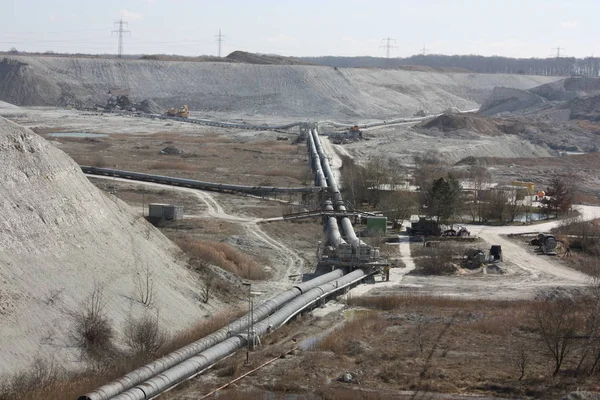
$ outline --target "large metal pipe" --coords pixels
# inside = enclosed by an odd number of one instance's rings
[[[248,328],[248,316],[246,315],[212,334],[134,371],[116,381],[110,383],[89,394],[80,397],[79,400],[138,400],[149,399],[184,379],[208,367],[220,359],[233,353],[247,344],[248,339],[239,333]],[[342,271],[337,270],[312,280],[299,284],[281,293],[254,309],[255,333],[261,335],[286,322],[290,318],[320,298],[362,278],[365,272],[357,270],[341,278]],[[317,182],[321,188],[332,187],[338,189],[316,131],[310,130],[308,143],[310,155],[315,161],[313,167]],[[341,236],[337,221],[334,217],[330,217],[326,225],[330,241],[338,246],[346,243]],[[339,210],[341,198],[337,190],[338,198],[334,198]],[[333,209],[333,205],[331,201],[325,204],[325,209]],[[327,173],[323,171],[323,165],[329,172],[329,182],[326,181]],[[166,177],[152,176],[161,178],[178,179]],[[116,170],[107,170],[113,174]],[[179,180],[189,183],[191,180]],[[129,174],[140,174],[117,171]]]
[[[195,180],[157,175],[147,174],[130,171],[102,168],[87,166],[81,166],[82,172],[94,175],[112,176],[126,179],[152,182],[170,185],[182,186],[205,190],[210,190],[249,193],[260,193],[264,194],[273,193],[297,193],[314,192],[322,190],[320,187],[280,187],[258,186],[248,186],[199,181]]]
[[[114,381],[102,386],[96,390],[78,398],[82,400],[107,400],[171,367],[176,365],[235,334],[246,330],[249,322],[248,315],[246,314],[224,327],[207,336],[139,368]],[[337,269],[309,281],[298,284],[266,301],[253,309],[254,322],[260,321],[294,298],[316,287],[333,280],[339,279],[343,274],[343,270]]]
[[[227,339],[195,356],[157,375],[151,379],[117,396],[112,400],[144,400],[149,399],[178,383],[209,367],[221,359],[246,346],[249,338],[244,335],[238,335]],[[340,278],[317,287],[287,303],[273,314],[254,325],[254,335],[261,336],[282,325],[295,315],[321,298],[344,288],[364,278],[366,274],[361,270],[356,270]]]
[[[332,247],[337,248],[341,244],[347,243],[342,239],[339,229],[337,221],[335,217],[330,217],[327,221],[326,230],[328,235],[328,239],[329,243]]]
[[[307,126],[307,122],[295,122],[279,125],[265,125],[243,124],[202,119],[192,118],[176,117],[158,114],[147,114],[140,112],[116,111],[110,111],[115,113],[155,119],[172,120],[182,122],[212,126],[250,130],[268,130],[272,131],[289,129],[298,126]]]

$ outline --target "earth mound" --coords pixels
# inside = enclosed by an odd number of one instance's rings
[[[534,88],[529,91],[551,101],[569,101],[579,97],[600,92],[600,78],[590,77],[571,77],[557,81],[545,84]]]
[[[500,87],[496,87],[479,109],[479,113],[487,115],[491,115],[508,112],[515,112],[544,104],[547,100],[540,96],[529,91],[512,88]]]
[[[234,51],[227,56],[226,59],[233,61],[250,64],[277,65],[312,65],[311,63],[291,57],[287,57],[276,55],[265,54],[244,52],[245,51]]]
[[[505,120],[497,119],[472,113],[446,113],[429,120],[422,122],[416,126],[416,128],[429,129],[436,129],[443,132],[450,132],[462,130],[476,133],[488,136],[495,136],[505,134],[519,134],[525,130],[525,125],[517,121]]]
[[[566,122],[570,120],[579,120],[600,121],[600,78],[584,77],[571,77],[536,87],[528,91],[508,88],[495,88],[490,96],[480,108],[479,113],[487,115],[509,114],[527,116],[539,121],[556,122]]]
[[[600,94],[573,99],[570,103],[570,119],[583,120],[587,120],[596,122],[600,122]]]
[[[82,173],[78,165],[63,152],[29,130],[0,117],[0,236],[0,356],[0,375],[28,368],[35,358],[52,359],[61,365],[77,367],[81,359],[79,350],[73,345],[74,315],[83,311],[96,287],[102,290],[105,311],[117,335],[117,345],[124,343],[120,333],[129,318],[139,318],[147,313],[158,318],[159,324],[170,333],[189,327],[208,310],[196,299],[197,277],[178,260],[184,259],[180,250],[128,205],[96,188]],[[152,301],[144,305],[139,295],[140,277],[152,281]],[[210,307],[219,306],[216,301]]]

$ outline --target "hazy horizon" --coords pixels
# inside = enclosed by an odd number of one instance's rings
[[[290,1],[259,0],[252,2],[233,0],[212,3],[192,0],[108,0],[101,2],[65,0],[51,3],[37,0],[24,3],[13,0],[0,0],[4,11],[0,17],[0,50],[7,51],[13,47],[20,51],[107,54],[117,54],[117,37],[111,34],[113,22],[120,18],[126,19],[131,35],[124,39],[124,54],[144,54],[217,55],[216,35],[220,28],[225,36],[222,48],[223,57],[235,50],[289,56],[362,56],[385,57],[382,39],[388,37],[396,39],[390,53],[391,57],[406,57],[420,53],[424,45],[428,54],[501,56],[524,58],[545,58],[556,55],[556,48],[561,47],[561,56],[584,58],[600,52],[600,44],[590,39],[600,34],[600,26],[593,21],[600,7],[594,0],[582,0],[574,4],[565,0],[543,1],[539,0],[494,2],[439,0],[429,0],[421,3],[385,0],[367,2],[358,0],[338,1]]]

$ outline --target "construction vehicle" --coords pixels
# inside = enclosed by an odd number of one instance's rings
[[[189,106],[185,105],[183,107],[178,109],[172,108],[171,108],[167,111],[165,115],[172,117],[177,117],[188,118],[189,116],[189,112],[188,107]]]
[[[558,241],[555,236],[542,233],[540,233],[537,237],[529,242],[533,245],[538,246],[537,251],[542,254],[551,255],[557,255],[557,248],[562,247],[563,243]]]
[[[485,252],[481,249],[477,248],[470,248],[465,251],[466,262],[465,260],[465,266],[470,269],[475,269],[481,267],[486,261],[486,256]]]
[[[358,125],[355,125],[349,128],[347,136],[352,139],[356,139],[357,138],[362,139],[362,132],[359,127]]]
[[[458,228],[458,230],[457,230],[453,228],[446,230],[442,232],[442,236],[459,236],[463,237],[470,236],[470,231],[465,227],[463,226]]]
[[[409,235],[414,236],[440,236],[441,232],[440,224],[436,221],[420,217],[418,222],[412,222],[410,227],[407,227],[407,231]]]

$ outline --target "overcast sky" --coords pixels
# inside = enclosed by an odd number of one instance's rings
[[[382,39],[388,37],[395,39],[391,55],[404,57],[419,53],[424,45],[429,53],[498,55],[516,57],[547,57],[559,47],[564,49],[564,55],[580,57],[600,54],[600,0],[370,0],[212,0],[0,0],[0,50],[6,50],[43,51],[97,53],[117,53],[117,38],[111,35],[114,21],[121,18],[127,21],[131,36],[125,38],[124,52],[131,54],[152,54],[159,53],[192,55],[217,54],[216,35],[221,28],[224,36],[223,56],[235,50],[296,56],[338,55],[343,56],[385,56]]]

